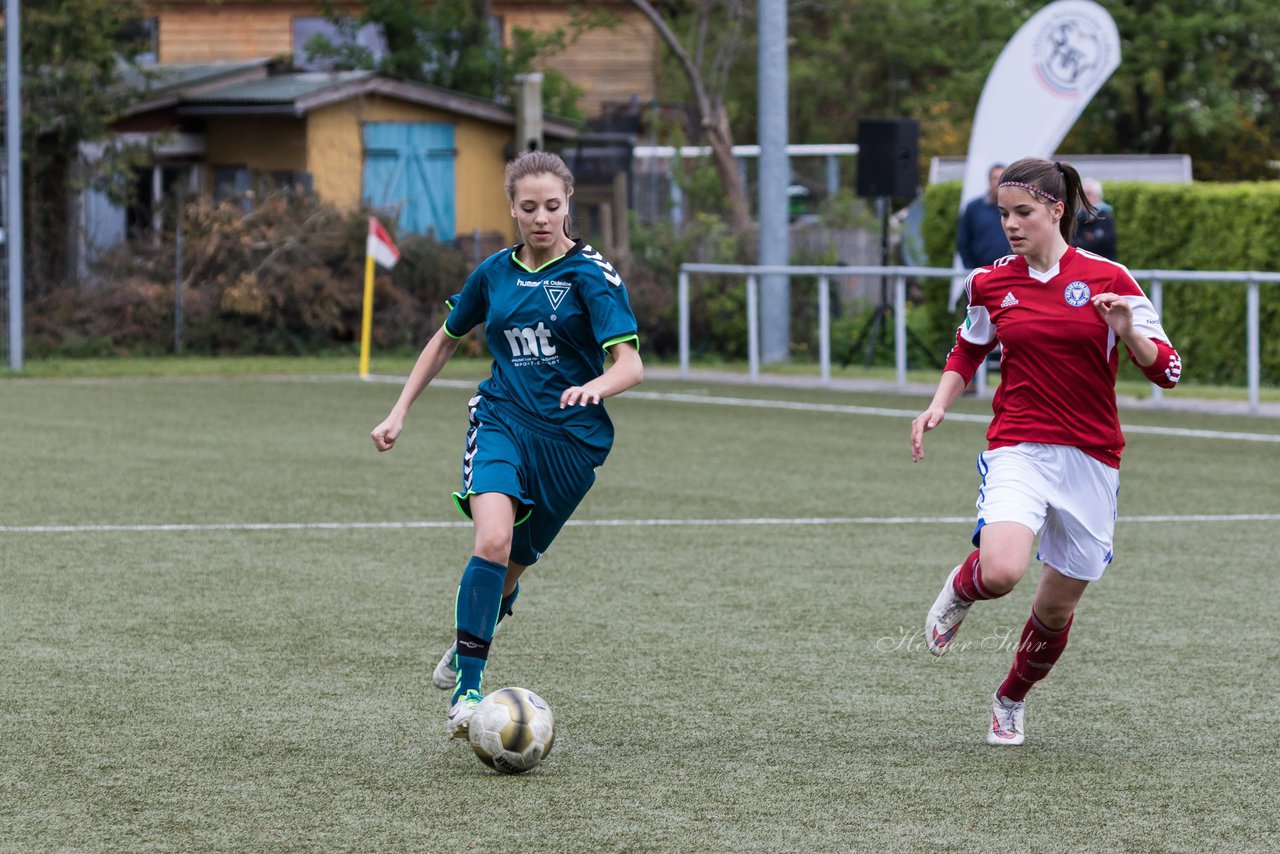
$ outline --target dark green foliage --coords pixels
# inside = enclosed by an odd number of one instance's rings
[[[1234,0],[1230,3],[1205,3],[1200,0],[1103,0],[1119,31],[1122,62],[1085,110],[1062,150],[1127,153],[1188,153],[1195,159],[1198,177],[1219,180],[1254,180],[1276,177],[1269,162],[1280,143],[1280,19],[1273,0]],[[963,153],[978,98],[996,58],[1018,29],[1047,3],[1042,0],[970,0],[961,4],[927,0],[793,0],[788,21],[791,137],[808,142],[856,142],[859,119],[869,117],[910,117],[921,122],[922,173],[928,156]],[[749,44],[726,79],[725,98],[738,142],[756,140],[755,52]],[[696,4],[672,4],[679,11]]]
[[[1113,182],[1106,185],[1106,200],[1115,207],[1119,260],[1132,270],[1280,271],[1280,244],[1274,239],[1280,228],[1280,183],[1172,185]],[[1241,385],[1245,383],[1245,286],[1239,283],[1164,283],[1163,323],[1184,359],[1184,382]],[[933,266],[949,266],[954,248],[960,188],[959,182],[930,186],[926,192],[925,242]],[[1273,331],[1280,328],[1280,285],[1260,286],[1261,382],[1268,385],[1280,384],[1280,343]],[[926,291],[930,335],[942,337],[953,333],[958,315],[945,311],[947,288],[939,283]],[[1140,284],[1151,293],[1151,277],[1140,277]]]
[[[69,229],[68,214],[79,144],[107,139],[111,120],[117,117],[133,96],[122,83],[124,67],[117,52],[132,53],[132,47],[118,40],[127,22],[139,13],[137,0],[45,0],[39,3],[21,3],[22,99],[26,284],[29,294],[40,297],[69,276],[65,237]],[[116,179],[131,175],[132,160],[123,146],[112,150],[100,166],[97,183],[110,194]]]
[[[742,244],[735,239],[727,223],[711,215],[700,215],[682,229],[676,229],[669,221],[643,226],[633,225],[631,257],[623,268],[633,309],[636,313],[644,349],[659,355],[672,355],[677,349],[677,317],[676,286],[680,265],[687,262],[718,263],[745,263]],[[700,353],[710,352],[730,358],[745,358],[746,352],[745,299],[740,277],[717,277],[699,276],[691,290],[691,318],[690,333],[693,348]]]
[[[343,37],[338,43],[319,35],[305,45],[309,58],[329,61],[335,69],[376,69],[407,80],[413,80],[491,100],[507,101],[513,89],[515,75],[531,71],[569,44],[595,18],[576,18],[571,26],[540,34],[514,28],[509,48],[500,43],[491,24],[488,3],[483,0],[440,0],[434,4],[401,0],[364,0],[360,14],[350,15],[330,0],[323,0],[322,8]],[[583,91],[553,68],[543,68],[543,105],[548,112],[570,118],[584,118],[578,103]],[[361,27],[373,24],[380,28],[386,43],[387,53],[377,60],[369,50],[357,44],[355,38]]]

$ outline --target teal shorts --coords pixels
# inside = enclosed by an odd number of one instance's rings
[[[477,395],[469,403],[469,426],[463,458],[461,491],[453,493],[456,506],[469,519],[471,495],[491,492],[508,495],[520,504],[512,537],[511,561],[527,566],[536,562],[548,548],[594,483],[597,462],[594,457],[556,428],[516,414]]]

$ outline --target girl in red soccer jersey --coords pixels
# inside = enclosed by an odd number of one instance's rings
[[[1013,746],[1024,742],[1024,700],[1030,688],[1047,674],[1065,648],[1075,609],[1088,583],[1100,579],[1111,558],[1123,437],[1118,420],[1114,387],[1118,364],[1118,342],[1122,340],[1132,361],[1157,385],[1171,389],[1179,380],[1181,364],[1153,306],[1124,266],[1070,246],[1077,209],[1093,213],[1076,170],[1067,164],[1026,157],[1008,166],[998,187],[998,207],[1013,254],[974,270],[967,279],[968,309],[931,404],[911,423],[912,460],[923,459],[923,434],[937,427],[989,352],[1001,343],[1001,382],[992,402],[994,415],[987,434],[989,446],[977,459],[981,478],[973,543],[978,548],[950,573],[925,622],[928,650],[938,656],[946,653],[973,602],[1007,595],[1025,574],[1037,534],[1043,571],[1009,674],[995,692],[988,743]]]

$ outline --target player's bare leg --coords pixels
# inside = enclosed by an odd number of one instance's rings
[[[939,657],[947,652],[962,622],[975,601],[998,598],[1010,592],[1025,573],[1034,541],[1035,532],[1018,522],[995,522],[983,526],[979,536],[980,548],[972,553],[949,574],[926,619],[925,637],[929,651]]]

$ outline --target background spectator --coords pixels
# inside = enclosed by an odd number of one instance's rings
[[[1078,226],[1072,245],[1112,260],[1116,260],[1116,232],[1112,206],[1103,201],[1103,186],[1097,179],[1087,178],[1082,182],[1086,197],[1093,206],[1099,210],[1097,216],[1087,219],[1078,213]]]
[[[957,249],[964,267],[969,270],[986,265],[1010,253],[1010,246],[1004,233],[996,200],[996,189],[1004,170],[1003,164],[993,164],[988,173],[989,189],[985,196],[973,199],[965,207],[958,226]]]

